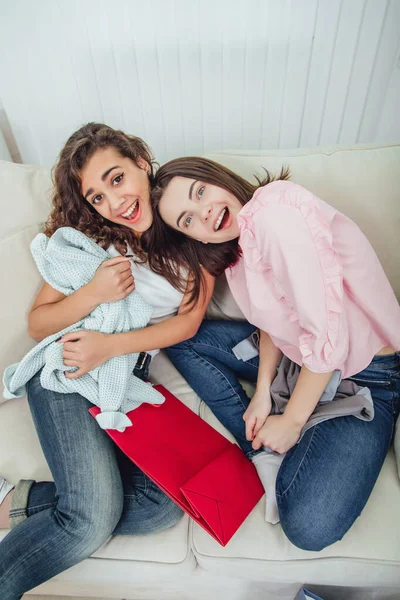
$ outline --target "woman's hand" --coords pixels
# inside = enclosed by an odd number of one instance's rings
[[[94,369],[113,357],[112,346],[112,334],[106,334],[95,331],[83,331],[68,332],[58,342],[64,344],[63,353],[64,365],[70,367],[78,367],[77,371],[71,372],[65,371],[65,376],[69,379],[75,379]]]
[[[91,282],[87,285],[87,289],[96,300],[100,304],[104,302],[113,302],[121,300],[127,297],[135,288],[135,284],[131,269],[130,258],[120,256],[104,261],[97,270]]]
[[[296,444],[299,439],[301,432],[301,426],[283,414],[269,416],[253,441],[252,446],[254,450],[258,450],[263,446],[267,447],[276,452],[283,454],[285,453]]]
[[[256,391],[246,411],[242,417],[246,424],[246,439],[249,441],[253,440],[260,429],[263,425],[271,410],[272,404],[269,388],[262,391]]]

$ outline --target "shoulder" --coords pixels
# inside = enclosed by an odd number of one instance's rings
[[[264,231],[268,230],[274,233],[283,229],[288,230],[306,225],[313,230],[317,225],[322,226],[325,222],[325,217],[322,205],[330,206],[323,202],[308,189],[289,181],[278,180],[259,188],[254,194],[251,200],[243,207],[238,216],[239,229],[249,228],[255,231]]]
[[[311,214],[319,211],[318,199],[307,189],[288,181],[279,180],[259,188],[254,194],[251,200],[243,207],[238,216],[238,222],[241,232],[249,229],[255,234],[267,231],[275,236],[280,231],[290,227],[291,223],[297,226],[299,221],[310,219]]]
[[[252,198],[245,206],[242,212],[246,212],[246,209],[254,213],[263,210],[268,209],[272,211],[280,206],[285,207],[291,207],[298,210],[307,205],[318,206],[319,200],[311,191],[301,186],[290,181],[286,181],[278,180],[257,189]]]

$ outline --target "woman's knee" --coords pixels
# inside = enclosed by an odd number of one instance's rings
[[[294,499],[293,504],[278,502],[280,521],[283,531],[290,542],[300,549],[310,551],[320,551],[338,541],[343,537],[350,527],[353,521],[349,523],[345,515],[341,515],[337,513],[328,506],[323,507],[310,503],[303,503]]]
[[[121,489],[119,494],[110,492],[108,497],[93,496],[92,501],[86,496],[78,497],[75,503],[69,498],[67,502],[60,501],[54,513],[54,517],[58,522],[60,527],[64,529],[71,541],[71,547],[74,555],[79,556],[80,560],[89,556],[94,552],[111,536],[119,521],[123,510],[123,494]]]

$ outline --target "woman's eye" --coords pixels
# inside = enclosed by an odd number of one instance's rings
[[[92,204],[94,205],[99,204],[99,201],[100,203],[102,197],[100,196],[102,195],[98,195],[92,198]]]
[[[113,181],[113,185],[116,185],[122,181],[124,175],[122,172],[121,174],[114,178]]]
[[[193,217],[191,216],[193,215],[189,215],[185,218],[184,222],[184,226],[187,227],[189,226]]]
[[[205,190],[205,186],[200,186],[198,189],[197,194],[199,199],[201,198]]]

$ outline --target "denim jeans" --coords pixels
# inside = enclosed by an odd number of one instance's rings
[[[183,514],[180,508],[141,472],[115,445],[89,414],[90,403],[77,394],[62,394],[43,389],[38,374],[28,384],[29,404],[44,453],[55,481],[20,484],[27,492],[26,506],[12,506],[11,518],[24,519],[0,542],[0,600],[16,600],[29,590],[93,554],[111,535],[146,534],[166,528],[176,523]]]
[[[277,501],[281,525],[286,535],[293,544],[305,550],[317,551],[341,539],[362,511],[372,491],[391,443],[400,406],[400,359],[398,354],[387,356],[376,356],[366,370],[351,378],[357,383],[370,389],[374,403],[375,417],[371,422],[364,422],[352,416],[338,418],[320,423],[305,433],[300,442],[286,454],[278,474],[276,485]],[[235,437],[245,453],[250,457],[252,453],[251,443],[245,440],[243,414],[249,403],[249,399],[238,381],[238,377],[256,382],[258,366],[258,356],[246,362],[236,359],[231,349],[255,330],[249,323],[209,321],[203,323],[196,336],[166,350],[170,359],[203,401],[207,404],[216,416]]]

